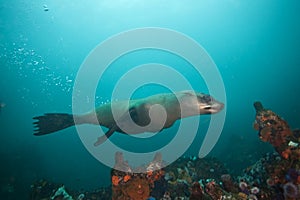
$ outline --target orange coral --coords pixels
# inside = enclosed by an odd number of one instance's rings
[[[240,192],[239,191],[238,195],[241,199],[246,200],[247,198],[247,194]]]
[[[160,169],[154,176],[154,180],[159,180],[163,174],[163,173]]]
[[[265,142],[269,142],[281,156],[285,159],[300,159],[300,155],[298,152],[299,147],[295,146],[294,148],[289,148],[289,142],[295,140],[296,140],[295,132],[292,132],[287,122],[278,115],[272,111],[268,109],[264,109],[260,102],[255,102],[254,106],[256,110],[256,116],[255,121],[254,128],[259,131],[259,136],[261,140]]]
[[[123,194],[127,195],[133,200],[147,199],[148,198],[150,194],[150,190],[148,180],[144,178],[137,177],[135,178],[134,178],[132,182],[129,183],[131,184],[126,184],[122,190],[123,190]]]
[[[290,157],[291,151],[290,149],[288,149],[284,150],[281,154],[281,155],[284,159],[288,159]]]
[[[149,171],[147,171],[147,177],[149,178],[153,175],[153,171],[151,170]]]
[[[126,182],[130,180],[131,178],[131,176],[129,175],[125,175],[123,179],[124,182]]]
[[[259,130],[259,124],[255,122],[253,125],[253,127],[255,130]]]
[[[300,175],[298,175],[297,179],[297,183],[300,184]]]
[[[271,129],[268,127],[264,127],[260,132],[260,139],[265,142],[270,141],[271,137]]]
[[[119,184],[120,180],[118,176],[113,175],[112,178],[112,183],[115,187],[116,186]]]

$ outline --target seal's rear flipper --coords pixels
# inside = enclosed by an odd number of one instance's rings
[[[37,121],[32,124],[34,124],[36,129],[34,135],[38,136],[52,133],[69,127],[74,125],[75,124],[74,122],[73,115],[69,114],[59,113],[47,113],[42,116],[35,117],[32,119],[37,120]]]

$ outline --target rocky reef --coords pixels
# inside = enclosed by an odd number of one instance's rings
[[[167,166],[163,161],[163,155],[158,153],[153,159],[153,161],[135,170],[125,161],[121,152],[115,153],[115,167],[111,171],[111,186],[94,191],[89,192],[85,191],[71,191],[67,189],[62,185],[50,183],[44,180],[38,181],[31,186],[30,200],[51,199],[62,199],[69,200],[73,199],[82,200],[148,200],[183,200],[187,199],[194,200],[223,200],[227,199],[238,200],[256,199],[269,200],[295,200],[300,199],[300,130],[292,130],[286,121],[270,109],[264,108],[260,102],[254,102],[256,113],[254,125],[254,129],[258,131],[258,135],[261,140],[271,144],[274,148],[274,152],[268,153],[251,166],[245,169],[242,174],[234,177],[230,175],[224,164],[219,161],[215,158],[209,157],[201,159],[193,156],[184,156],[180,158],[175,162]]]

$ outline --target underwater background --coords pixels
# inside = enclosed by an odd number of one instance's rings
[[[261,142],[253,128],[255,113],[252,102],[260,100],[266,108],[270,107],[286,120],[294,128],[300,127],[299,82],[300,33],[299,14],[300,2],[292,0],[288,1],[264,0],[244,1],[240,0],[210,1],[171,1],[121,0],[111,1],[107,0],[81,1],[77,0],[49,1],[1,0],[0,6],[0,103],[6,104],[1,108],[0,119],[0,152],[1,166],[0,185],[2,194],[10,192],[16,193],[20,197],[27,197],[30,186],[34,181],[43,178],[55,182],[60,182],[71,188],[88,190],[110,185],[110,169],[99,162],[82,145],[74,127],[43,137],[33,137],[32,117],[50,112],[72,113],[72,89],[77,72],[86,57],[97,45],[113,35],[132,29],[147,27],[158,27],[172,29],[189,36],[203,46],[217,65],[224,82],[227,98],[226,107],[227,111],[225,124],[220,139],[209,156],[214,156],[223,162],[232,174],[239,174],[244,169],[256,162],[264,153],[273,151],[271,145]],[[143,51],[131,55],[117,63],[114,69],[109,71],[97,93],[97,104],[110,100],[110,92],[117,80],[115,79],[138,64],[154,62],[162,63],[179,68],[183,62],[179,59],[172,60],[169,54]],[[185,155],[196,155],[203,138],[202,131],[209,123],[204,119],[195,140]],[[197,90],[207,92],[206,87],[201,80],[194,79],[193,74],[187,72],[186,76]],[[162,92],[162,88],[151,86],[140,90],[138,96],[146,96]],[[172,134],[172,129],[166,131],[166,141]],[[129,142],[126,137],[118,135],[124,143]]]

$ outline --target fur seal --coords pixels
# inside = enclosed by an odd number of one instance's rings
[[[34,124],[36,129],[34,135],[38,136],[52,133],[69,127],[74,125],[85,124],[93,124],[106,127],[109,130],[103,136],[99,137],[97,142],[93,145],[97,146],[101,144],[115,132],[118,132],[126,134],[136,134],[146,132],[157,132],[172,126],[176,120],[191,116],[217,113],[223,109],[224,104],[216,100],[208,94],[199,93],[192,91],[182,91],[174,93],[164,93],[155,95],[140,99],[113,102],[99,106],[93,111],[80,115],[76,115],[61,113],[47,113],[42,116],[38,116],[33,118],[35,120]]]

